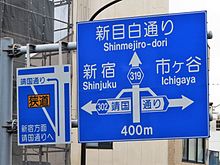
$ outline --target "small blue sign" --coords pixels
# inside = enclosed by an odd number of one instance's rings
[[[208,104],[208,83],[207,48],[207,29],[206,12],[199,12],[172,14],[120,19],[78,23],[77,28],[78,81],[79,141],[83,143],[88,142],[117,141],[187,138],[209,137]]]
[[[70,143],[71,127],[71,97],[70,68],[69,64],[62,66],[53,66],[43,67],[25,68],[21,68],[17,69],[17,94],[18,116],[18,145],[34,145],[57,144],[61,144]]]

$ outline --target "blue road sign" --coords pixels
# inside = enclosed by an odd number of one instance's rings
[[[78,78],[78,82],[79,138],[79,142],[122,141],[133,140],[160,139],[207,137],[209,136],[208,117],[208,92],[207,43],[206,12],[197,12],[150,16],[141,17],[78,23],[77,30]]]
[[[17,89],[18,111],[18,145],[29,145],[52,144],[57,144],[70,143],[71,127],[71,100],[70,69],[70,65],[64,65],[62,66],[34,67],[35,68],[21,68],[17,69]]]

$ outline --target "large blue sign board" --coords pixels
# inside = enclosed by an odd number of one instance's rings
[[[186,138],[205,137],[209,136],[208,117],[208,92],[207,45],[206,12],[195,12],[191,13],[185,13],[120,19],[78,23],[77,30],[78,78],[78,91],[79,129],[79,142],[123,141],[132,140],[164,139],[177,138]]]
[[[70,143],[71,127],[71,112],[70,114],[71,106],[71,95],[70,74],[71,70],[69,65],[65,65],[61,66],[36,67],[32,68],[19,68],[17,71],[17,89],[18,111],[18,145],[29,145],[52,144],[59,144]]]

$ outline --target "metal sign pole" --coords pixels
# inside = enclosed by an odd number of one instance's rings
[[[8,49],[8,46],[13,44],[13,39],[9,38],[2,38],[4,39],[0,39],[0,140],[0,151],[0,164],[3,165],[11,165],[12,163],[12,135],[8,133],[4,126],[12,119],[12,92],[13,86],[12,82],[13,78],[13,63],[12,58],[8,56],[8,52],[3,51]]]
[[[30,67],[30,44],[27,44],[26,59],[27,57],[27,67]]]
[[[59,41],[59,65],[62,65],[63,63],[62,50],[62,41]]]

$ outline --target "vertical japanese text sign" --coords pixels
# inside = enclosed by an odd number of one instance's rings
[[[19,145],[30,145],[49,144],[53,144],[70,143],[71,125],[71,93],[70,74],[71,70],[69,65],[65,65],[63,66],[51,66],[45,67],[23,68],[19,68],[17,71],[17,89],[18,111],[18,141]]]

